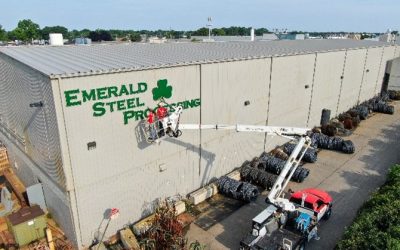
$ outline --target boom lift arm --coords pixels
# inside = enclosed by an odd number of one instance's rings
[[[307,136],[310,129],[305,128],[270,126],[245,125],[239,124],[234,125],[218,124],[179,124],[180,116],[183,110],[179,105],[170,115],[157,122],[162,124],[162,134],[177,137],[183,134],[181,130],[233,130],[237,132],[247,132],[264,133],[271,136],[276,135],[291,139],[297,140],[297,144],[284,166],[268,195],[266,202],[271,204],[266,209],[253,219],[253,235],[257,237],[249,243],[249,247],[257,243],[267,232],[266,226],[258,221],[267,221],[275,212],[279,208],[285,211],[295,211],[296,209],[295,205],[287,199],[282,196],[283,192],[299,165],[305,153],[311,144],[311,139]]]
[[[295,136],[305,136],[310,129],[304,128],[288,127],[268,126],[246,125],[238,124],[234,125],[218,124],[207,125],[201,124],[179,124],[177,129],[184,130],[209,130],[207,129],[214,130],[234,130],[237,132],[254,132],[265,133],[268,135],[277,135],[291,139]]]
[[[233,125],[219,124],[180,124],[179,121],[183,110],[181,106],[179,106],[166,117],[159,121],[161,123],[165,133],[162,133],[163,135],[167,134],[171,136],[177,137],[181,135],[183,130],[233,130],[237,132],[248,132],[265,133],[272,136],[276,135],[291,139],[297,140],[298,142],[294,150],[285,164],[281,172],[269,193],[267,201],[277,206],[289,211],[295,210],[294,205],[285,198],[281,197],[283,192],[286,187],[304,155],[311,143],[310,138],[306,134],[311,130],[307,128],[288,127],[270,126],[244,125],[240,124]]]
[[[270,191],[267,199],[271,203],[286,210],[290,210],[291,211],[295,209],[294,205],[286,199],[281,197],[283,192],[295,171],[296,170],[308,147],[310,147],[311,141],[307,134],[311,130],[307,128],[268,126],[246,125],[238,124],[234,125],[218,124],[181,124],[179,123],[183,108],[179,106],[166,117],[159,121],[161,123],[165,133],[161,133],[165,136],[165,134],[177,137],[182,134],[181,130],[233,130],[237,132],[248,132],[265,133],[272,136],[276,135],[291,139],[297,140],[298,142],[294,150],[285,164],[273,187]]]
[[[216,124],[214,125],[192,124],[179,124],[179,130],[210,130],[208,129],[216,130],[234,130],[237,132],[254,132],[265,133],[268,135],[278,135],[286,138],[298,140],[298,143],[286,162],[281,172],[269,193],[268,198],[267,198],[269,202],[288,211],[294,211],[295,209],[294,205],[286,199],[281,197],[282,194],[298,166],[306,151],[310,147],[311,141],[307,134],[311,130],[306,128],[287,127],[269,126],[243,125],[238,124],[236,125],[220,125]]]

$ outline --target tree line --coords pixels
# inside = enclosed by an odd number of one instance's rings
[[[208,36],[209,32],[208,28],[203,27],[193,31],[161,30],[131,30],[109,29],[110,30],[100,29],[92,30],[88,29],[76,30],[77,29],[69,30],[63,26],[46,26],[42,28],[36,23],[29,19],[19,20],[16,28],[10,31],[6,31],[0,24],[0,41],[11,41],[18,40],[26,43],[30,43],[34,40],[49,40],[49,33],[61,33],[65,39],[67,39],[71,41],[76,38],[85,37],[92,39],[92,41],[104,41],[123,40],[137,42],[141,41],[143,35],[150,37],[150,36],[165,37],[170,39],[189,38],[192,36]],[[231,27],[213,28],[211,31],[211,35],[216,36],[249,36],[251,31],[251,27],[243,27],[233,26]],[[310,36],[316,36],[325,37],[332,34],[345,34],[349,32],[309,32]],[[271,33],[267,28],[258,28],[254,30],[256,36],[260,36],[266,33]],[[379,35],[379,33],[365,33],[364,31],[362,38],[367,38],[373,36]],[[307,33],[302,31],[291,31],[288,33]],[[393,31],[392,34],[398,34],[398,31]]]
[[[49,40],[49,33],[61,33],[65,39],[72,40],[76,38],[85,37],[92,39],[92,41],[105,41],[122,40],[141,41],[142,35],[151,36],[164,37],[172,39],[189,38],[193,35],[198,36],[208,36],[208,28],[203,27],[197,30],[191,31],[163,30],[129,30],[109,29],[111,30],[100,29],[92,30],[88,29],[76,30],[77,29],[70,30],[63,26],[46,26],[42,28],[36,23],[29,19],[19,20],[16,28],[10,31],[6,31],[0,24],[0,41],[12,41],[17,40],[29,43],[35,40]],[[228,28],[218,28],[212,29],[212,35],[223,36],[243,36],[250,35],[251,27],[237,27],[233,26]],[[258,35],[269,32],[267,28],[255,29],[255,34]]]

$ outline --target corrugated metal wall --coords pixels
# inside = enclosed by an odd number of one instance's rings
[[[360,101],[374,96],[384,48],[370,48],[367,55],[366,49],[252,60],[181,67],[125,73],[65,79],[61,81],[61,92],[74,89],[87,90],[100,87],[142,82],[148,83],[148,91],[140,96],[145,105],[153,107],[155,103],[151,98],[151,90],[159,79],[166,79],[173,88],[173,96],[168,102],[176,102],[201,97],[201,108],[186,109],[182,117],[182,123],[223,124],[264,124],[286,126],[310,127],[319,124],[321,108],[330,108],[333,116],[357,104],[361,89]],[[138,123],[134,121],[124,126],[122,112],[108,112],[102,117],[93,117],[92,102],[84,103],[80,106],[66,107],[64,98],[63,103],[72,168],[75,183],[82,238],[83,243],[89,243],[96,235],[106,210],[112,207],[120,207],[121,215],[109,228],[110,234],[128,222],[133,222],[149,213],[158,199],[179,193],[184,195],[239,166],[245,160],[258,155],[265,149],[269,150],[283,140],[266,138],[263,134],[238,133],[225,131],[185,131],[182,137],[178,140],[171,138],[158,145],[149,146],[138,136]],[[87,150],[87,142],[96,141],[96,150]],[[106,102],[120,100],[127,97],[106,99]],[[166,168],[160,173],[160,165]],[[250,105],[244,105],[244,101],[249,101]],[[365,69],[369,69],[368,74],[364,75]]]
[[[42,182],[46,202],[49,210],[53,216],[63,229],[68,237],[74,240],[75,236],[69,208],[69,200],[65,190],[65,178],[62,166],[61,152],[58,133],[58,127],[56,121],[52,89],[49,78],[3,55],[0,55],[0,127],[1,137],[4,138],[7,147],[11,165],[14,169],[16,173],[22,180],[26,186]],[[30,104],[34,103],[43,101],[43,107],[30,107]],[[21,154],[21,151],[25,153],[24,158]]]
[[[269,93],[271,59],[262,59],[260,60],[254,60],[202,65],[201,68],[201,124],[244,124],[265,125],[267,120]],[[200,171],[197,177],[199,180],[198,186],[207,184],[212,179],[227,173],[244,161],[257,155],[264,149],[264,135],[256,133],[237,133],[233,131],[225,131],[203,130],[201,134],[202,149]],[[249,105],[245,105],[245,101],[249,101]]]
[[[363,101],[371,98],[376,95],[375,88],[376,90],[377,81],[379,73],[381,62],[383,52],[383,48],[369,48],[367,51],[366,61],[364,67],[363,79],[358,100],[360,104]]]
[[[331,116],[333,117],[337,115],[336,110],[337,112],[338,99],[340,95],[342,79],[341,77],[343,72],[345,61],[346,51],[339,51],[341,52],[321,53],[317,54],[316,61],[315,71],[312,89],[312,97],[308,122],[308,127],[314,126],[320,124],[321,110],[323,109],[327,109],[331,110]]]
[[[0,126],[20,147],[37,165],[48,177],[62,188],[65,186],[65,177],[63,172],[58,133],[58,129],[55,117],[54,103],[51,86],[49,78],[42,75],[29,68],[17,63],[8,57],[1,55],[0,60]],[[39,102],[43,101],[43,107],[30,107],[30,104]]]
[[[183,195],[199,187],[200,132],[195,130],[183,134],[179,139],[169,138],[158,145],[150,145],[143,140],[138,122],[132,121],[124,126],[123,111],[108,112],[104,115],[99,117],[93,117],[92,101],[86,102],[79,106],[66,107],[65,98],[62,97],[66,124],[66,130],[71,158],[71,163],[77,202],[76,206],[79,212],[79,225],[82,231],[82,241],[87,244],[104,229],[105,223],[101,224],[106,210],[117,206],[121,211],[120,216],[110,224],[109,233],[114,232],[124,224],[135,221],[149,213],[159,198],[164,198],[178,193]],[[124,84],[135,84],[145,81],[148,85],[147,93],[130,96],[140,98],[140,102],[146,104],[139,109],[150,107],[154,109],[157,103],[153,101],[151,90],[157,86],[157,81],[161,79],[168,79],[168,85],[173,87],[172,97],[166,101],[173,103],[200,98],[200,66],[183,67],[116,74],[66,79],[61,79],[61,92],[74,89],[86,90],[107,86],[120,86]],[[185,110],[181,123],[200,123],[200,107]],[[129,95],[103,100],[107,102],[130,98]],[[88,151],[87,142],[96,142],[96,148]],[[160,165],[165,166],[165,170],[160,172]]]
[[[311,98],[314,73],[316,54],[310,54],[304,55],[273,58],[272,63],[270,98],[270,104],[268,116],[268,125],[275,126],[289,126],[306,127],[307,123]]]
[[[397,59],[392,60],[391,65],[390,75],[388,87],[389,90],[395,90],[400,91],[400,57],[395,58]]]
[[[151,92],[159,79],[167,79],[174,91],[168,102],[174,103],[201,98],[201,107],[185,109],[181,123],[223,124],[248,124],[311,127],[319,123],[322,108],[332,109],[332,115],[345,111],[359,102],[374,96],[383,76],[385,62],[395,53],[392,47],[363,49],[240,61],[187,66],[102,75],[61,79],[59,83],[61,102],[63,119],[59,119],[61,129],[65,129],[64,157],[70,156],[72,184],[75,189],[74,201],[69,201],[62,195],[45,190],[46,202],[60,205],[61,209],[51,211],[58,217],[70,213],[67,202],[79,213],[74,217],[76,225],[83,234],[77,236],[78,241],[88,245],[104,228],[104,213],[111,207],[120,207],[121,215],[111,223],[108,232],[113,233],[124,225],[134,222],[151,212],[157,200],[176,194],[184,195],[239,166],[242,162],[260,154],[264,150],[269,150],[283,141],[279,138],[265,138],[264,134],[239,133],[224,131],[187,131],[178,139],[168,138],[159,145],[148,145],[143,139],[138,122],[132,120],[124,126],[123,111],[110,112],[98,117],[93,116],[93,100],[74,106],[66,107],[64,91],[77,89],[84,90],[144,82],[148,84],[147,92],[138,95],[115,97],[103,101],[107,102],[137,97],[145,105],[139,109],[155,106]],[[16,133],[21,141],[25,138],[26,149],[20,141],[20,145],[50,178],[61,186],[66,185],[62,169],[60,149],[50,80],[36,72],[14,62],[3,55],[0,62],[0,81],[0,111],[4,134]],[[69,236],[75,233],[69,215],[62,223]],[[41,100],[45,102],[44,108],[29,108],[29,104]],[[88,150],[88,142],[96,142],[96,149]],[[26,178],[30,175],[25,171],[20,174]]]
[[[347,50],[344,64],[345,64],[343,72],[343,80],[341,84],[341,90],[336,114],[339,114],[350,109],[358,101],[360,89],[361,89],[363,78],[363,74],[366,56],[367,50]]]

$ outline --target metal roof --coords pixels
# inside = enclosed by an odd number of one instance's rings
[[[0,48],[0,52],[53,78],[60,77],[71,77],[87,75],[140,70],[206,63],[273,57],[351,49],[388,46],[389,44],[382,42],[347,40],[307,40],[285,41],[255,42],[230,42],[196,43],[191,42],[183,43],[149,44],[139,43],[86,45],[58,46],[28,46]]]
[[[38,205],[34,205],[30,207],[26,207],[22,208],[16,212],[11,214],[7,217],[11,224],[14,225],[14,226],[22,223],[36,218],[44,214],[43,210]]]

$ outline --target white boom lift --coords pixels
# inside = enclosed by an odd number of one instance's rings
[[[307,136],[311,129],[306,128],[267,126],[246,125],[238,124],[234,125],[216,124],[205,125],[203,124],[180,124],[179,122],[183,109],[180,105],[175,110],[166,117],[156,121],[152,124],[147,124],[142,128],[149,143],[157,142],[168,134],[171,137],[178,137],[183,134],[181,130],[233,130],[237,132],[254,132],[265,133],[268,135],[276,135],[295,140],[297,141],[297,145],[289,157],[268,195],[266,202],[271,204],[252,220],[253,225],[252,234],[255,238],[249,243],[249,246],[256,244],[260,240],[267,234],[267,230],[266,225],[274,214],[279,209],[290,212],[296,211],[296,206],[290,201],[283,197],[283,192],[300,163],[306,151],[311,145],[311,139]],[[291,247],[286,248],[291,250]]]
[[[311,130],[307,128],[268,126],[244,125],[238,124],[234,125],[216,124],[205,125],[203,124],[180,124],[179,122],[183,109],[180,105],[175,110],[166,117],[153,123],[154,128],[149,126],[152,124],[147,124],[148,127],[144,127],[143,129],[149,142],[156,142],[167,134],[172,137],[178,137],[182,134],[181,130],[234,130],[237,132],[254,132],[265,133],[268,135],[276,135],[291,139],[296,139],[298,142],[294,150],[290,156],[268,195],[268,201],[273,204],[287,211],[295,211],[295,206],[290,201],[282,197],[282,194],[304,155],[311,143],[310,138],[306,134]],[[154,132],[151,132],[152,128]]]

